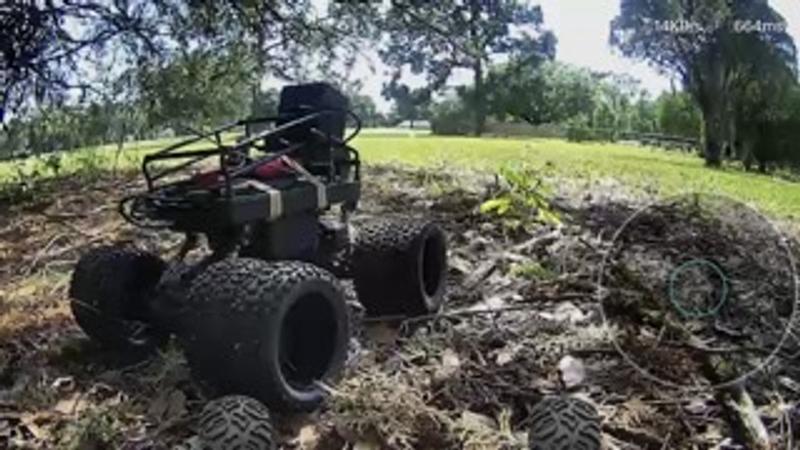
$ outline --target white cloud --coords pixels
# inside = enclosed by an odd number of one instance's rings
[[[620,0],[543,0],[539,2],[543,10],[545,26],[553,30],[558,40],[556,59],[561,61],[595,70],[628,74],[642,81],[642,87],[656,94],[669,88],[670,83],[669,78],[662,75],[645,63],[625,58],[613,51],[609,44],[610,22],[619,12]]]

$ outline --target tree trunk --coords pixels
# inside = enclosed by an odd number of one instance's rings
[[[126,122],[124,116],[122,122],[119,126],[119,132],[117,138],[117,148],[115,153],[113,166],[112,171],[112,176],[116,177],[118,168],[118,162],[124,147],[125,139],[127,132]]]
[[[473,98],[475,115],[474,132],[475,136],[481,136],[485,127],[486,115],[485,94],[484,90],[483,67],[482,62],[479,58],[473,67],[474,73],[474,100]]]
[[[486,116],[486,112],[483,69],[482,48],[479,25],[481,6],[480,0],[471,0],[470,5],[470,27],[469,31],[471,44],[473,49],[479,49],[476,53],[471,56],[474,58],[473,69],[474,94],[472,100],[474,111],[474,126],[473,131],[475,136],[481,136],[484,130]]]
[[[691,90],[701,110],[703,122],[704,152],[705,161],[707,166],[716,167],[720,166],[723,147],[726,136],[726,114],[724,65],[719,53],[709,52],[704,58],[696,62],[692,69],[690,80]]]
[[[706,165],[713,167],[717,167],[721,165],[722,148],[724,131],[721,106],[717,99],[710,99],[707,106],[703,112],[703,116],[705,144],[705,153],[704,153]]]
[[[739,143],[736,122],[736,116],[734,108],[732,104],[730,104],[731,100],[729,98],[729,104],[726,116],[727,137],[729,152],[729,159],[736,159],[740,151],[738,147]]]
[[[753,144],[750,139],[743,139],[738,149],[739,153],[738,156],[742,162],[746,171],[751,171],[753,163],[755,159],[752,152]]]

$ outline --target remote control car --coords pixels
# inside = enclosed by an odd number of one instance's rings
[[[325,381],[335,377],[344,364],[349,340],[349,314],[338,278],[351,278],[358,297],[368,315],[402,317],[427,314],[438,310],[444,296],[446,268],[446,238],[441,228],[427,221],[376,221],[353,230],[348,219],[359,203],[361,174],[359,152],[348,144],[361,128],[358,118],[348,110],[348,99],[326,83],[313,83],[283,88],[277,117],[242,120],[190,138],[144,158],[142,168],[148,190],[121,200],[120,212],[129,222],[142,227],[167,229],[185,234],[185,241],[172,262],[153,254],[118,246],[93,248],[79,259],[70,288],[73,313],[79,325],[94,341],[131,353],[156,348],[174,334],[182,345],[194,373],[224,393],[252,396],[276,410],[312,410],[321,403]],[[208,242],[204,258],[190,265],[186,256],[202,239]],[[244,126],[245,134],[233,144],[229,140],[230,133]],[[347,118],[354,119],[355,131],[345,138]],[[197,148],[204,139],[214,143],[210,148]]]

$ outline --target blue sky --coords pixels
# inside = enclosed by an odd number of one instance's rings
[[[671,79],[658,73],[646,64],[625,58],[613,51],[608,44],[609,26],[611,19],[618,14],[621,0],[535,0],[543,8],[545,26],[553,31],[558,39],[557,54],[556,58],[561,61],[598,70],[629,74],[641,80],[643,87],[655,95],[669,88]],[[385,69],[374,56],[366,56],[361,60],[351,76],[362,80],[364,84],[364,93],[371,95],[376,101],[380,110],[387,111],[390,107],[390,103],[380,97],[381,84],[389,78],[384,74]],[[788,31],[800,46],[800,0],[770,0],[770,4],[783,15],[787,21]],[[468,81],[468,74],[462,72],[453,75],[450,84],[459,84]],[[422,81],[408,78],[409,84],[418,84]],[[369,67],[374,65],[375,73]]]

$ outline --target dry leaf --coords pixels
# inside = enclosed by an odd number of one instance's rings
[[[491,417],[465,410],[460,417],[460,423],[461,427],[467,430],[473,430],[477,431],[482,429],[487,430],[492,430],[496,429],[496,423]]]
[[[51,385],[51,388],[64,391],[70,391],[74,390],[75,386],[75,382],[73,377],[60,377],[55,379]]]
[[[53,418],[51,414],[47,412],[38,412],[40,413],[28,414],[23,414],[21,418],[22,423],[35,439],[44,440],[48,434],[45,428],[41,427],[40,424],[50,422]]]
[[[643,402],[640,397],[634,396],[621,405],[619,421],[626,426],[638,426],[655,414],[656,410],[651,406]]]
[[[683,408],[689,413],[697,415],[701,415],[705,413],[708,409],[706,402],[702,399],[698,398],[694,398]]]
[[[495,361],[498,366],[503,366],[510,363],[514,360],[516,356],[523,347],[517,344],[518,345],[510,345],[505,347],[498,352],[495,358]]]
[[[83,411],[87,408],[88,404],[81,393],[75,393],[67,398],[58,401],[53,408],[54,411],[64,415],[74,415]]]
[[[508,305],[501,295],[494,295],[476,304],[469,308],[470,311],[491,311],[501,309]]]
[[[547,320],[551,320],[557,322],[579,323],[586,320],[587,316],[577,306],[570,302],[565,302],[558,305],[552,313],[548,312],[542,312],[538,315]]]
[[[451,349],[449,347],[443,351],[440,363],[435,371],[434,378],[437,380],[444,380],[452,377],[457,373],[461,365],[459,357],[457,353]]]
[[[562,381],[567,388],[571,388],[582,384],[586,376],[586,371],[582,361],[569,355],[567,355],[561,359],[558,365],[561,375]]]
[[[465,259],[459,256],[454,255],[450,257],[448,262],[449,266],[463,275],[466,275],[472,273],[473,269],[471,264]]]
[[[313,449],[318,446],[320,439],[320,435],[315,425],[306,425],[299,430],[298,435],[291,442],[301,450],[309,449]]]

